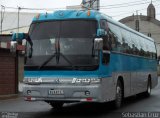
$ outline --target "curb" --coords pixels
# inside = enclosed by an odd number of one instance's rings
[[[4,100],[15,99],[19,97],[19,94],[12,94],[10,95],[0,95],[0,100]]]

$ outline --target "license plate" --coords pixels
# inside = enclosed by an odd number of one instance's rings
[[[64,94],[63,90],[49,90],[49,95],[63,95]]]

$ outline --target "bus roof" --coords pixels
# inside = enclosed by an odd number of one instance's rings
[[[50,13],[48,14],[49,13],[41,14],[37,15],[33,20],[34,23],[34,21],[38,21],[53,20],[60,20],[75,19],[94,19],[96,20],[100,13],[101,12],[99,12],[92,10],[59,10],[52,13]]]

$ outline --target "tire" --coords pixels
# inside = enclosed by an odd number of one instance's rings
[[[50,102],[50,104],[53,108],[57,110],[62,109],[64,103],[62,102]]]
[[[146,97],[150,97],[151,95],[151,79],[148,79],[147,88],[147,89],[144,93],[144,94]]]
[[[123,91],[122,84],[120,80],[117,81],[116,90],[116,94],[114,104],[115,108],[120,108],[122,106],[123,96]]]

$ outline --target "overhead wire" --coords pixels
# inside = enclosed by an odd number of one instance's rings
[[[142,11],[147,9],[145,8],[141,9],[140,9],[133,11],[124,13],[112,16],[113,17],[117,17],[128,14],[133,13],[135,13],[137,11]],[[160,6],[160,4],[156,5],[154,6]]]
[[[138,1],[130,2],[126,2],[118,4],[113,4],[105,6],[100,6],[101,9],[111,9],[124,7],[128,7],[138,5],[147,4],[151,2],[146,0],[145,1],[137,0]],[[28,10],[35,11],[33,10],[42,11],[42,10],[45,11],[43,10],[48,11],[53,11],[57,9],[66,9],[64,8],[32,8],[20,7],[22,11],[23,10]],[[116,17],[127,14],[132,13],[137,11],[137,10],[129,12],[128,12],[121,14],[119,14],[111,17]],[[17,10],[19,8],[15,7],[7,7],[5,6],[6,9],[13,9]],[[145,8],[143,9],[139,9],[138,11],[141,11],[147,9]],[[153,1],[152,2],[152,3],[158,1],[160,0],[155,0]],[[160,15],[159,13],[158,15]]]
[[[137,5],[141,5],[151,3],[146,0],[145,1],[145,3],[143,0],[143,2],[139,0],[136,1],[132,2],[128,2],[117,4],[113,4],[105,6],[100,6],[101,9],[112,9],[124,7],[128,7]],[[38,11],[53,11],[59,9],[66,9],[64,8],[32,8],[20,7],[22,11],[23,10],[28,10],[29,12],[29,10],[33,11],[37,10]],[[139,11],[146,10],[146,8],[142,8],[144,9],[140,9],[133,11],[124,13],[112,16],[113,17],[119,17],[119,16],[127,14],[137,12],[135,11]],[[8,9],[13,9],[17,10],[19,8],[15,7],[4,7]],[[160,0],[156,0],[152,1],[153,4],[153,2],[157,2]],[[108,6],[112,6],[113,7],[108,7]],[[160,5],[156,5],[154,6],[158,6]],[[119,11],[118,12],[119,14]]]
[[[105,6],[107,7],[103,7],[100,9],[114,9],[118,8],[127,7],[139,5],[142,5],[150,3],[151,2],[141,2],[143,3],[139,3],[127,5],[117,6],[113,7],[109,7]]]
[[[101,9],[111,9],[115,8],[128,7],[138,5],[147,4],[151,2],[138,1],[133,1],[135,2],[128,2],[127,4],[127,2],[119,4],[116,4],[104,6],[100,6]],[[32,11],[36,10],[40,10],[41,12],[41,10],[52,11],[59,9],[67,9],[63,7],[61,8],[32,8],[20,7],[22,11],[23,10],[34,10]],[[5,8],[9,9],[13,9],[17,10],[19,8],[15,7],[6,7],[5,5]],[[152,2],[156,2],[157,0],[153,1]],[[108,7],[111,6],[113,7]],[[148,0],[144,0],[146,1]]]
[[[140,2],[142,2],[142,0],[138,0],[140,1],[128,2],[117,4],[115,4],[107,5],[107,8],[109,6],[118,6],[126,4],[130,4]],[[102,7],[106,7],[106,6],[100,6]],[[146,1],[147,1],[148,0],[146,0]]]

